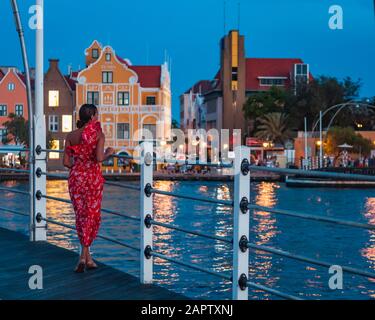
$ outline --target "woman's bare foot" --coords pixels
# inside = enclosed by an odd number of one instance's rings
[[[77,273],[83,273],[85,271],[86,265],[86,261],[85,257],[83,257],[81,256],[77,265],[74,271]]]
[[[93,269],[97,269],[98,267],[97,265],[92,258],[92,257],[90,253],[88,249],[86,256],[86,269],[90,270]]]

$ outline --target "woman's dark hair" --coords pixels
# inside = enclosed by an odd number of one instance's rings
[[[77,122],[77,128],[81,128],[87,123],[91,120],[92,117],[96,115],[98,111],[96,106],[93,104],[83,104],[80,109],[79,112],[79,119]]]

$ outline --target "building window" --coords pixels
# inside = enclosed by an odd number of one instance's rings
[[[284,86],[285,84],[285,79],[279,78],[261,78],[260,81],[260,85],[265,86]]]
[[[14,91],[15,89],[15,84],[13,83],[8,83],[8,91]]]
[[[156,140],[156,125],[154,124],[145,124],[143,125],[142,140],[144,139],[148,140],[153,139],[151,140]],[[150,136],[151,135],[153,136]]]
[[[59,91],[55,90],[50,90],[49,93],[49,107],[58,107],[59,105]]]
[[[62,118],[62,132],[66,133],[67,132],[71,132],[72,130],[72,115],[63,115]]]
[[[97,49],[92,49],[92,58],[97,59],[99,56],[99,50]]]
[[[102,82],[105,83],[113,83],[113,72],[108,71],[104,71],[103,73],[102,71]]]
[[[23,105],[16,105],[15,108],[15,114],[18,116],[23,116]]]
[[[58,140],[52,140],[51,143],[51,149],[54,150],[59,150],[60,146],[60,141]],[[59,159],[59,153],[57,152],[50,152],[49,155],[49,159]]]
[[[7,129],[0,129],[0,143],[1,143],[6,139],[7,135]]]
[[[118,92],[118,105],[129,105],[129,92]]]
[[[50,115],[49,118],[49,131],[54,132],[58,132],[58,116],[56,115]]]
[[[129,139],[129,123],[118,123],[117,126],[117,139]]]
[[[155,105],[156,103],[156,97],[154,96],[147,96],[146,99],[146,105]]]
[[[7,105],[0,105],[0,116],[7,116]]]
[[[90,104],[99,105],[99,92],[95,91],[88,91],[87,94],[87,103]]]
[[[110,53],[106,53],[105,57],[106,59],[106,61],[110,62],[111,60],[111,54]]]
[[[308,68],[307,64],[296,64],[296,75],[299,76],[297,75],[302,75],[307,76],[308,72]]]

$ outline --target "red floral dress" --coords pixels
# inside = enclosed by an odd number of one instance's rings
[[[104,179],[102,175],[100,166],[96,159],[96,150],[98,138],[102,130],[99,122],[95,121],[90,121],[82,132],[81,143],[77,145],[67,147],[68,152],[73,158],[73,166],[70,171],[68,182],[70,197],[72,201],[76,218],[76,228],[78,236],[82,245],[86,246],[90,246],[97,235],[101,220],[101,204],[102,200]]]

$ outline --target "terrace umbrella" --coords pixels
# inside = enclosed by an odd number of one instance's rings
[[[346,143],[343,144],[338,146],[338,148],[349,149],[353,148],[354,147]]]

